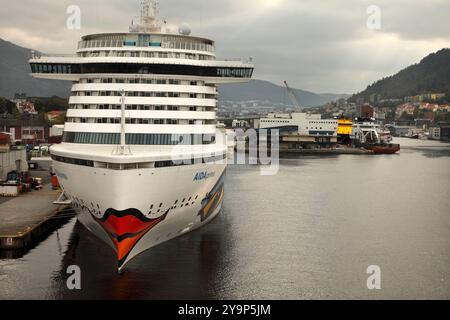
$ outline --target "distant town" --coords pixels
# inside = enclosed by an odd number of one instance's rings
[[[321,106],[299,109],[291,104],[275,103],[256,100],[238,102],[232,101],[219,101],[218,119],[228,127],[253,127],[256,120],[271,113],[280,113],[305,112],[321,115],[323,119],[331,118],[338,119],[371,118],[391,131],[392,136],[404,136],[426,133],[429,139],[450,141],[450,108],[449,99],[445,93],[430,92],[414,96],[406,96],[402,99],[383,99],[378,95],[374,94],[368,99],[359,98],[339,99]],[[55,97],[49,98],[32,98],[23,93],[17,93],[12,100],[0,99],[0,107],[3,112],[0,116],[0,132],[6,132],[11,134],[13,140],[28,144],[51,143],[59,140],[62,133],[67,107],[67,100]]]
[[[378,123],[387,127],[393,136],[404,136],[421,132],[429,134],[429,139],[450,141],[450,109],[449,98],[443,93],[426,93],[415,96],[406,96],[402,99],[381,99],[379,95],[371,95],[367,102],[364,98],[353,99],[346,99],[342,98],[319,107],[304,108],[300,111],[315,114],[320,114],[322,118],[353,119],[358,117],[365,118],[372,118]],[[248,122],[249,127],[254,120],[271,113],[289,113],[299,111],[290,104],[271,104],[266,101],[245,101],[237,103],[230,101],[221,101],[218,117],[228,125],[233,120],[242,120]],[[245,122],[238,125],[246,125]]]
[[[24,93],[17,93],[12,100],[0,99],[0,110],[4,111],[0,115],[0,132],[10,133],[12,141],[30,145],[35,145],[45,143],[56,143],[60,142],[64,125],[65,117],[67,106],[67,100],[55,97],[49,98],[33,98],[29,97]]]

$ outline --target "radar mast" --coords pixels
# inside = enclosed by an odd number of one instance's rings
[[[140,12],[139,23],[137,23],[133,20],[130,26],[130,32],[148,33],[155,32],[161,32],[162,28],[161,29],[161,24],[158,18],[159,11],[158,8],[158,2],[154,0],[141,0],[140,7]]]

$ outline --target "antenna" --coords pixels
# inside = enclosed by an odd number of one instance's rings
[[[122,88],[121,92],[121,96],[120,100],[121,106],[121,111],[120,132],[120,145],[119,145],[113,150],[113,154],[116,155],[130,155],[132,154],[131,149],[129,145],[126,145],[126,127],[125,129],[126,124],[125,111],[126,111],[125,98],[125,92]]]
[[[121,92],[121,100],[120,98],[121,106],[121,125],[120,144],[120,148],[121,154],[125,154],[126,139],[124,138],[126,137],[125,130],[125,92],[123,89]]]

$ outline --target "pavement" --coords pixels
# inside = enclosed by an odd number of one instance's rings
[[[53,204],[53,203],[58,197],[61,191],[52,189],[51,184],[45,184],[41,190],[37,191],[33,191],[26,193],[14,198],[10,198],[6,201],[0,202],[0,236],[5,235],[15,235],[19,232],[24,232],[36,226],[54,214],[54,212],[61,207]]]
[[[43,185],[48,184],[51,182],[51,178],[49,172],[46,170],[40,169],[42,170],[35,170],[29,171],[30,176],[37,178],[41,178],[42,179],[42,183]],[[13,197],[4,197],[0,196],[0,205],[15,198]],[[20,194],[19,198],[20,197],[21,197],[25,194]]]

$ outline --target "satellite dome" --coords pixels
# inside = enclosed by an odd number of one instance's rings
[[[191,34],[191,29],[189,25],[187,24],[183,24],[179,27],[178,31],[181,35],[185,35],[187,36]]]

